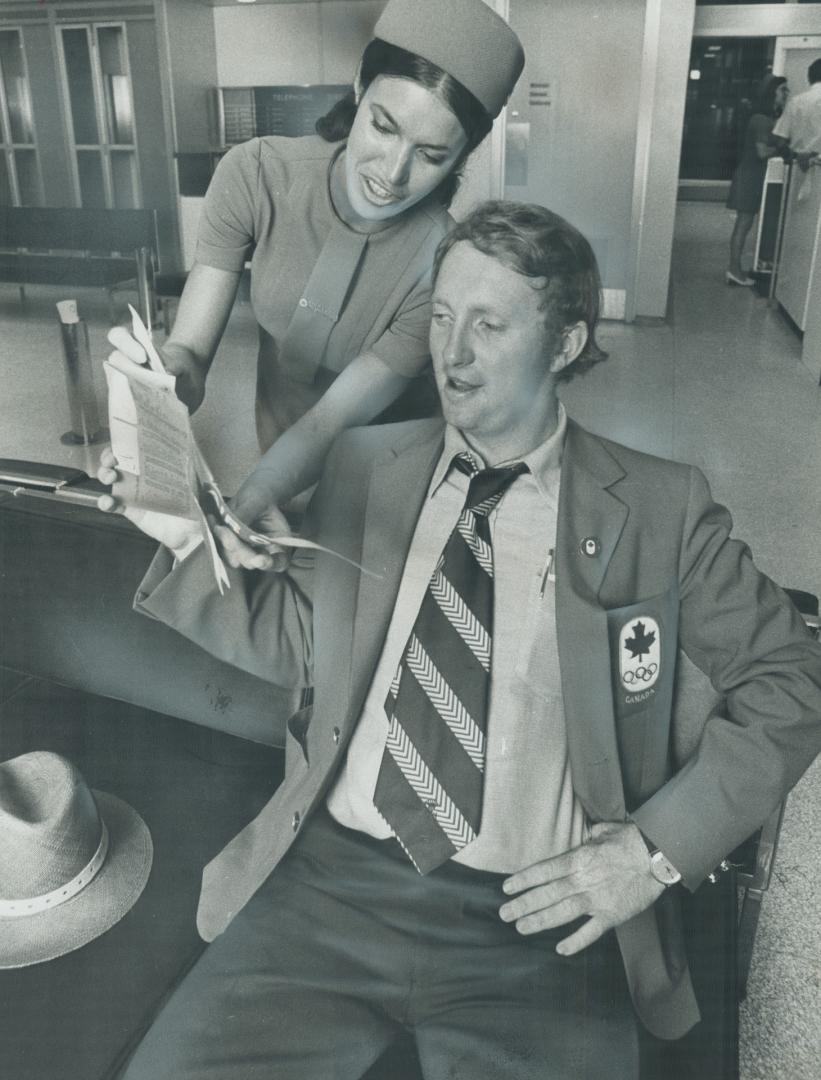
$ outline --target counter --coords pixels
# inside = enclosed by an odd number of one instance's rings
[[[821,167],[813,166],[805,174],[793,164],[784,215],[783,233],[774,295],[781,307],[804,335],[802,361],[816,376],[821,377],[821,292]]]

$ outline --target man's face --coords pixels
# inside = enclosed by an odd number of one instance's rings
[[[539,308],[542,294],[534,285],[544,283],[518,273],[464,241],[458,241],[444,258],[434,287],[430,346],[436,380],[446,421],[461,430],[469,442],[492,464],[530,451],[549,435],[555,422],[555,378],[550,369],[561,342],[561,333],[545,324],[545,312]]]

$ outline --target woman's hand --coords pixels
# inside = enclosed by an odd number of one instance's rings
[[[200,536],[199,526],[195,522],[175,516],[129,507],[110,493],[98,497],[97,505],[100,510],[107,513],[118,513],[123,515],[147,535],[163,544],[177,557],[190,550]],[[110,449],[102,451],[100,467],[97,473],[97,480],[106,485],[112,485],[118,478],[117,463]]]
[[[408,384],[407,379],[392,372],[380,358],[368,353],[357,356],[334,381],[319,401],[275,442],[242,485],[231,505],[232,511],[256,532],[271,536],[289,535],[291,531],[286,520],[276,507],[287,503],[318,481],[324,459],[337,435],[349,427],[366,423],[390,404]],[[281,571],[287,568],[290,556],[280,548],[269,555],[243,542],[227,526],[217,526],[214,530],[227,563],[233,567]]]
[[[140,366],[147,366],[148,359],[144,349],[124,326],[116,326],[109,331],[107,336],[110,344],[114,346],[115,351],[114,355],[124,358]]]
[[[176,378],[175,392],[192,414],[203,402],[207,374],[228,320],[240,280],[240,272],[225,271],[195,263],[190,272],[180,300],[172,333],[158,350],[167,372]],[[124,327],[116,327],[109,333],[109,340],[121,354],[141,365],[146,361],[145,353]]]
[[[207,369],[198,363],[188,350],[167,341],[157,350],[166,371],[176,379],[175,392],[178,398],[193,412],[199,407],[205,395],[205,380]],[[113,355],[126,359],[140,366],[147,366],[147,356],[144,349],[124,326],[118,326],[111,329],[108,334],[108,340],[115,348]]]

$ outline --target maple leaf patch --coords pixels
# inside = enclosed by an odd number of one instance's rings
[[[649,653],[652,645],[656,639],[656,635],[654,631],[647,631],[643,622],[639,620],[632,627],[632,637],[626,639],[624,643],[626,649],[630,651],[632,657],[641,660],[645,655]]]
[[[632,694],[638,694],[653,687],[659,677],[661,664],[661,645],[659,623],[649,615],[643,614],[639,617],[633,617],[621,627],[619,635],[619,650],[618,655],[619,677],[622,688]]]

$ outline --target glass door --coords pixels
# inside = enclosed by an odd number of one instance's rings
[[[88,208],[135,208],[142,205],[137,164],[137,147],[125,25],[120,23],[60,27],[61,55],[69,136],[72,144],[76,204]]]
[[[43,197],[34,126],[30,91],[21,31],[17,29],[0,30],[0,205],[13,206],[42,206]]]

